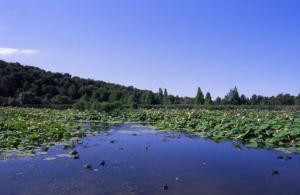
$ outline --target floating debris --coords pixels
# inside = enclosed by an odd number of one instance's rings
[[[286,155],[285,160],[291,160],[293,158],[291,156],[287,156]]]
[[[57,154],[56,157],[62,157],[60,158],[67,157],[69,158],[74,157],[72,155],[68,154]]]
[[[44,152],[48,152],[49,148],[48,146],[41,146],[41,151]]]
[[[103,160],[100,164],[101,166],[105,166],[106,162]]]
[[[242,150],[242,147],[240,143],[234,143],[233,145],[238,151]]]
[[[73,132],[72,135],[74,137],[80,137],[81,138],[86,136],[86,134],[84,132],[80,131],[75,131],[77,132]]]
[[[169,187],[168,184],[164,184],[163,186],[163,190],[166,191],[170,188]]]
[[[17,176],[21,176],[25,173],[21,172],[16,172],[15,175]]]
[[[69,144],[63,144],[63,148],[66,149],[72,148],[71,147],[71,145]]]
[[[287,161],[287,160],[291,160],[292,158],[293,157],[286,155],[288,156],[283,157],[285,156],[277,156],[277,159],[282,160],[283,160],[283,159]]]
[[[43,160],[47,161],[56,160],[56,157],[47,157],[43,159]]]
[[[41,152],[37,152],[36,155],[46,155],[47,153],[48,152],[39,151]]]
[[[85,164],[82,166],[86,169],[92,169],[92,165],[90,164]]]
[[[272,172],[272,176],[275,176],[279,174],[279,171],[278,170],[274,170],[273,168]]]
[[[74,156],[78,154],[79,153],[75,150],[73,150],[68,153],[73,156]]]

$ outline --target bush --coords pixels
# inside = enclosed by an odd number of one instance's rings
[[[42,102],[40,98],[38,97],[33,93],[28,91],[29,92],[21,92],[18,97],[17,100],[19,103],[24,105],[25,104],[40,104]]]
[[[110,112],[120,108],[121,106],[122,105],[118,102],[112,102],[114,103],[106,102],[102,102],[104,103],[100,103],[100,107],[97,109],[100,111]]]
[[[77,103],[73,104],[73,108],[79,110],[81,110],[82,111],[87,109],[87,101],[81,99],[77,101],[75,102]]]
[[[56,95],[58,96],[53,97],[51,100],[52,103],[57,104],[69,104],[71,103],[71,99],[69,97],[60,95]]]
[[[109,112],[113,111],[122,107],[122,104],[119,102],[101,102],[94,100],[90,100],[88,101],[86,100],[81,99],[77,101],[73,106],[74,109],[83,110],[93,110]]]

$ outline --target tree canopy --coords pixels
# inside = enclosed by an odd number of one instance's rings
[[[195,99],[195,104],[199,105],[203,105],[204,103],[204,96],[202,91],[200,87],[198,87],[197,92]]]
[[[0,60],[0,105],[5,106],[31,105],[35,104],[46,105],[75,104],[79,107],[115,107],[111,104],[120,105],[126,105],[134,107],[137,105],[176,105],[180,104],[187,105],[273,105],[300,105],[300,94],[297,96],[282,93],[276,96],[267,97],[255,94],[248,98],[244,95],[240,96],[237,87],[232,88],[224,98],[218,97],[213,101],[210,92],[206,93],[205,98],[200,87],[198,87],[196,97],[182,97],[169,94],[167,89],[159,88],[158,93],[147,90],[143,90],[137,89],[132,86],[126,86],[90,79],[84,79],[65,73],[57,73],[46,71],[36,67],[30,66],[24,66],[18,63],[10,63]]]

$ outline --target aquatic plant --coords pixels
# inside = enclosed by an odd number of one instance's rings
[[[300,152],[300,112],[294,111],[279,111],[239,109],[222,111],[218,110],[190,109],[145,109],[116,111],[112,113],[92,111],[81,111],[73,109],[60,110],[48,109],[18,108],[0,108],[0,150],[13,149],[17,149],[30,150],[40,146],[52,144],[58,142],[70,140],[73,137],[82,137],[88,130],[80,125],[87,122],[90,123],[120,123],[128,121],[152,123],[158,129],[171,129],[184,131],[197,134],[217,140],[234,140],[242,143],[250,147],[266,147],[284,150]]]

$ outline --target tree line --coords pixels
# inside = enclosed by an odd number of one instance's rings
[[[284,94],[282,93],[276,96],[267,97],[267,96],[258,95],[254,94],[249,98],[244,95],[245,94],[239,95],[239,93],[237,87],[235,87],[229,91],[227,95],[222,99],[221,97],[217,97],[214,101],[212,101],[211,96],[209,92],[206,93],[205,98],[203,94],[203,93],[199,87],[195,99],[195,103],[198,105],[300,105],[300,93],[298,96],[294,96],[289,94]]]
[[[159,88],[158,92],[153,92],[149,90],[145,90],[137,89],[132,86],[123,86],[102,81],[98,81],[91,79],[85,79],[65,73],[55,73],[31,66],[24,66],[18,63],[10,63],[0,60],[0,106],[7,106],[32,105],[73,105],[78,108],[104,109],[108,109],[122,105],[127,105],[133,107],[140,105],[175,105],[179,104],[184,105],[300,105],[300,95],[294,96],[287,94],[280,94],[274,97],[268,97],[257,95],[253,95],[250,99],[243,95],[240,96],[236,87],[231,90],[224,98],[217,97],[214,101],[208,91],[205,96],[199,87],[195,97],[181,97],[172,95],[168,93],[167,89]]]

